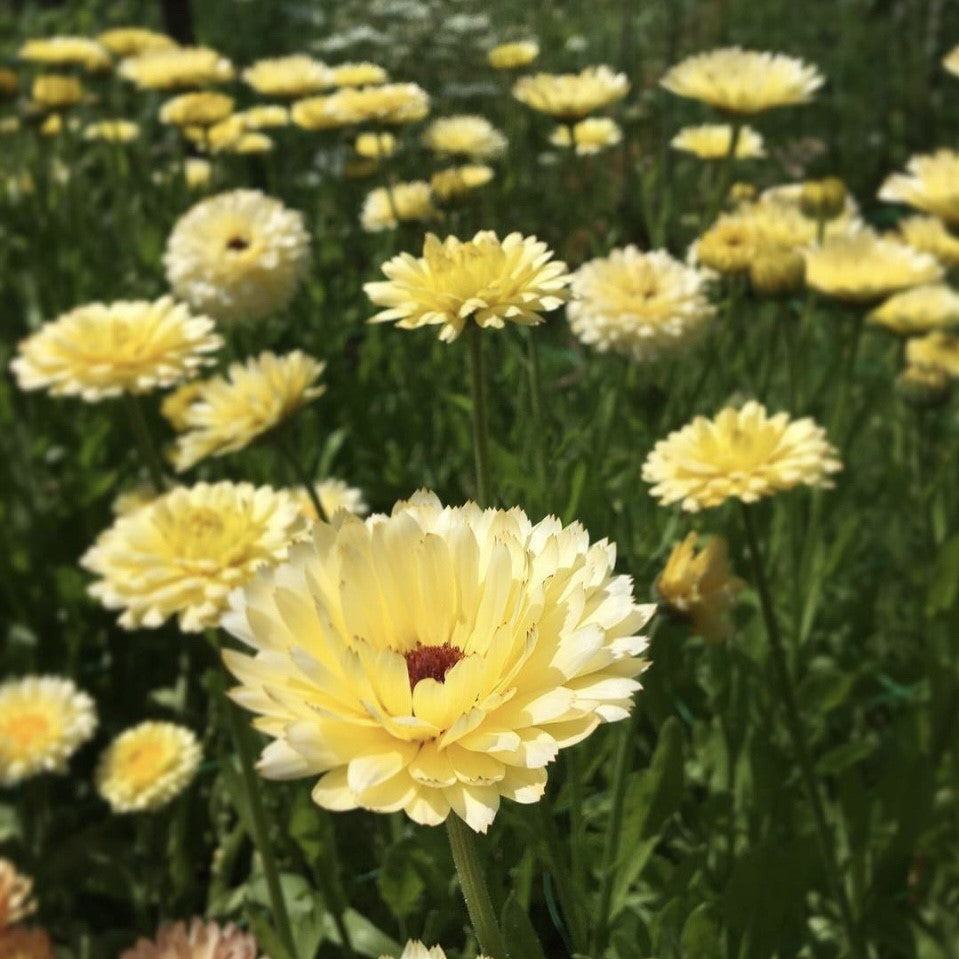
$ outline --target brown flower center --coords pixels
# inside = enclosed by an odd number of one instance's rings
[[[431,678],[441,683],[445,680],[446,673],[458,662],[464,658],[464,652],[448,643],[438,646],[430,646],[418,645],[404,654],[406,661],[411,691],[422,679]]]
[[[227,243],[227,249],[239,252],[249,249],[250,243],[246,238],[239,236],[232,236]]]

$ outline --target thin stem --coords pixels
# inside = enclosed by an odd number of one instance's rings
[[[547,433],[544,420],[542,396],[542,384],[537,332],[531,327],[528,331],[528,364],[532,419],[532,425],[535,432],[534,441],[534,456],[537,485],[539,492],[546,490],[546,451]]]
[[[326,514],[315,488],[315,485],[307,470],[303,467],[293,451],[280,434],[275,434],[275,445],[282,458],[287,463],[296,479],[300,483],[307,494],[316,512],[318,521],[328,521],[329,517]]]
[[[708,214],[706,220],[707,225],[712,223],[716,219],[725,197],[729,189],[735,156],[739,141],[742,128],[742,121],[737,118],[732,121],[730,141],[726,156],[722,159],[716,180],[715,189],[708,208]]]
[[[787,729],[795,752],[804,789],[812,809],[820,852],[825,868],[827,879],[837,903],[845,929],[851,956],[865,959],[867,953],[861,932],[856,923],[837,860],[834,841],[827,821],[824,807],[798,705],[760,549],[749,507],[740,503],[741,515],[750,556],[754,585],[758,593],[770,650],[770,658],[784,711]]]
[[[453,858],[460,881],[462,891],[472,925],[483,953],[493,959],[509,959],[510,954],[498,924],[485,878],[475,837],[467,825],[452,812],[446,820],[447,833]]]
[[[151,483],[156,493],[161,494],[165,488],[163,463],[153,441],[145,418],[137,397],[128,393],[124,395],[124,403],[135,439],[140,451],[142,458],[150,476]]]
[[[482,330],[477,324],[470,322],[467,333],[469,342],[471,383],[472,413],[472,433],[474,453],[476,494],[478,504],[483,507],[490,505],[489,461],[488,446],[488,429],[482,349]]]
[[[347,959],[354,959],[356,954],[353,947],[349,931],[345,921],[344,914],[341,909],[342,903],[332,874],[327,867],[322,865],[313,871],[321,887],[321,893],[327,909],[331,914],[341,941],[341,946]]]

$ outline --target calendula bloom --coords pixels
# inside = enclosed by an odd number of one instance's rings
[[[438,171],[431,175],[429,185],[434,195],[442,201],[448,201],[469,193],[478,188],[487,184],[493,179],[494,173],[492,168],[484,164],[468,164]]]
[[[276,128],[287,126],[290,121],[289,110],[285,106],[270,104],[266,104],[251,107],[237,115],[247,130],[256,130]]]
[[[429,111],[429,97],[423,89],[414,83],[392,83],[378,86],[358,88],[343,88],[330,95],[309,98],[296,102],[292,107],[291,116],[294,123],[308,130],[322,130],[365,123],[376,123],[395,125],[414,122],[425,117]]]
[[[335,65],[330,68],[332,83],[338,87],[350,87],[373,86],[385,83],[388,79],[387,71],[381,66],[368,62],[357,62]]]
[[[354,144],[354,150],[361,157],[373,159],[385,158],[391,156],[396,152],[397,144],[396,138],[391,133],[383,132],[381,133],[363,133],[358,136]]]
[[[959,45],[950,51],[943,59],[942,63],[946,70],[954,75],[959,76]]]
[[[183,162],[182,172],[185,182],[190,189],[197,189],[207,186],[212,180],[212,164],[207,160],[200,158],[186,158]]]
[[[182,133],[202,151],[214,153],[227,151],[247,135],[247,127],[241,115],[233,114],[207,127],[199,126],[186,126],[181,128]]]
[[[661,249],[645,253],[630,245],[584,264],[573,277],[572,299],[566,310],[572,330],[580,340],[602,352],[611,350],[629,356],[637,362],[648,362],[687,344],[699,334],[716,312],[707,297],[708,276],[703,272],[685,265]]]
[[[382,265],[387,281],[366,283],[363,288],[373,303],[386,308],[371,318],[370,322],[396,322],[401,329],[414,329],[430,325],[440,325],[439,339],[449,343],[457,338],[471,317],[480,327],[499,329],[508,321],[523,325],[533,325],[543,322],[542,313],[558,308],[568,299],[567,285],[572,281],[564,262],[552,260],[553,254],[542,241],[513,232],[501,240],[494,231],[480,231],[471,240],[462,241],[452,235],[441,241],[433,233],[426,236],[421,259],[403,252]]]
[[[487,60],[490,66],[498,70],[505,70],[522,68],[533,62],[539,55],[539,45],[534,41],[518,41],[500,44],[489,50],[487,54]]]
[[[727,113],[743,115],[761,112],[772,108],[808,102],[824,80],[815,66],[783,54],[745,50],[739,47],[727,47],[691,56],[670,68],[660,82],[663,87],[678,96],[698,100]]]
[[[0,857],[0,931],[5,930],[36,910],[36,903],[32,898],[33,882],[30,878],[18,872],[14,863],[7,859]]]
[[[697,241],[692,252],[693,259],[704,266],[722,274],[741,273],[747,270],[761,244],[761,239],[755,227],[744,217],[724,214]]]
[[[902,241],[915,249],[932,254],[946,266],[959,266],[959,237],[952,234],[939,218],[928,216],[912,216],[899,222],[898,229]]]
[[[192,487],[176,487],[139,510],[117,518],[80,560],[83,567],[100,577],[88,591],[108,609],[122,611],[118,622],[123,629],[156,628],[175,615],[182,632],[195,632],[218,625],[230,591],[248,580],[259,567],[284,559],[291,543],[302,535],[307,525],[294,499],[288,493],[246,483],[221,482],[216,484],[200,483]]]
[[[188,925],[181,921],[174,924],[161,925],[154,940],[139,939],[135,945],[121,954],[119,959],[259,959],[264,959],[252,935],[244,932],[231,923],[221,927],[214,922],[206,923],[202,918],[196,917]]]
[[[232,80],[234,76],[234,70],[230,61],[211,48],[201,47],[176,47],[168,49],[153,49],[125,59],[120,64],[118,70],[120,75],[136,84],[140,89],[170,89],[206,86]]]
[[[302,487],[293,488],[289,491],[297,501],[304,516],[311,521],[332,518],[340,509],[355,515],[364,516],[370,511],[361,489],[349,486],[343,479],[327,478],[314,484],[314,489],[323,511],[324,517],[318,516],[312,499]]]
[[[398,959],[446,959],[446,955],[443,949],[438,945],[428,948],[420,940],[409,940],[404,947]],[[397,959],[397,957],[393,957],[386,955],[382,955],[378,959]],[[489,959],[489,957],[483,956],[478,956],[477,959]]]
[[[242,363],[232,363],[225,376],[217,376],[197,384],[195,394],[182,412],[182,435],[178,437],[173,455],[176,471],[182,472],[208,456],[219,456],[246,447],[258,437],[286,420],[304,405],[326,392],[324,386],[317,383],[326,365],[296,350],[283,356],[265,352]],[[171,420],[169,405],[164,411]]]
[[[245,132],[238,137],[213,147],[212,153],[228,153],[245,155],[265,153],[274,150],[275,142],[267,135],[259,132]]]
[[[96,38],[100,45],[116,56],[121,57],[127,57],[153,50],[168,49],[177,46],[176,42],[167,35],[149,29],[137,27],[118,27],[101,32]]]
[[[427,128],[423,135],[423,144],[440,155],[459,155],[475,159],[487,159],[502,154],[506,148],[507,142],[505,136],[483,117],[475,115],[460,115],[434,120]]]
[[[911,365],[939,370],[953,378],[959,377],[959,336],[936,331],[923,336],[909,339],[906,346],[906,362]]]
[[[942,278],[943,269],[935,258],[891,239],[882,239],[869,229],[854,234],[829,237],[821,246],[813,246],[805,249],[807,285],[821,293],[844,300],[855,302],[866,302],[884,297],[909,287],[936,282]]]
[[[20,85],[18,76],[13,70],[5,67],[0,67],[0,97],[5,98],[11,98],[16,96],[19,91]]]
[[[723,160],[729,156],[733,127],[727,124],[705,124],[703,125],[683,128],[671,139],[671,146],[675,149],[692,154],[703,160]],[[736,142],[735,159],[763,158],[765,154],[763,138],[757,131],[748,126],[743,126],[739,131]]]
[[[43,772],[64,773],[69,759],[77,749],[92,737],[97,723],[94,701],[69,679],[51,676],[28,676],[0,683],[0,785],[11,786]]]
[[[20,60],[51,66],[62,66],[79,65],[92,72],[107,69],[111,66],[111,60],[107,51],[97,42],[88,38],[72,36],[56,36],[52,38],[27,40],[20,48],[17,55]]]
[[[122,733],[109,745],[100,758],[96,773],[96,788],[115,813],[130,813],[156,810],[166,805],[186,788],[195,776],[202,757],[200,745],[194,733],[187,728],[170,722],[146,721]]]
[[[39,129],[40,134],[45,137],[50,137],[59,135],[62,131],[64,126],[62,116],[57,113],[51,113],[44,120]]]
[[[908,161],[905,174],[892,174],[883,184],[878,195],[880,199],[890,202],[902,203],[942,219],[952,225],[959,225],[959,152],[947,149],[939,149],[935,153],[914,156]]]
[[[360,216],[360,223],[366,232],[376,232],[396,228],[400,222],[428,221],[436,218],[440,214],[433,203],[433,195],[429,183],[422,181],[396,183],[388,187],[382,187],[372,190],[365,199]]]
[[[181,94],[165,102],[160,108],[159,115],[161,122],[181,126],[195,125],[203,127],[210,126],[230,116],[234,108],[234,98],[221,93],[208,91]]]
[[[882,326],[896,333],[907,336],[926,333],[939,329],[959,326],[959,294],[943,283],[915,287],[894,295],[868,314],[867,321],[873,324]]]
[[[656,590],[670,610],[689,621],[694,630],[708,640],[718,642],[727,639],[731,628],[725,616],[746,583],[733,575],[729,567],[727,543],[722,537],[714,536],[702,551],[696,552],[698,533],[692,532],[672,550],[662,572],[656,582]]]
[[[47,932],[41,928],[14,927],[0,932],[0,956],[4,959],[56,959],[52,943]]]
[[[579,74],[558,74],[540,73],[519,78],[513,86],[513,96],[532,108],[567,123],[581,120],[589,114],[623,98],[629,90],[629,83],[624,73],[615,74],[608,66],[585,67]]]
[[[720,505],[731,497],[750,504],[763,497],[801,485],[827,487],[832,485],[829,476],[842,468],[834,449],[827,441],[825,431],[810,418],[791,420],[785,412],[769,417],[763,405],[751,400],[740,409],[726,407],[713,420],[699,415],[690,423],[657,443],[643,465],[642,479],[653,486],[650,492],[663,506],[679,502],[682,509],[691,512]]]
[[[84,89],[78,78],[69,75],[47,74],[36,77],[33,82],[31,90],[31,100],[38,106],[44,109],[61,109],[76,105],[84,99]]]
[[[258,319],[284,308],[292,298],[309,265],[310,241],[301,213],[286,208],[280,201],[255,190],[234,190],[202,200],[178,220],[168,240],[164,258],[167,279],[176,295],[219,320],[229,322]]]
[[[575,152],[579,155],[589,155],[597,153],[604,149],[614,146],[621,142],[622,132],[619,126],[614,120],[607,118],[588,118],[577,123],[573,127],[572,138],[569,126],[557,126],[550,136],[550,141],[553,145],[569,149],[571,141],[575,141]]]
[[[325,64],[307,55],[295,54],[288,56],[258,60],[243,71],[242,78],[251,87],[262,95],[284,97],[298,97],[305,96],[332,85],[331,71]]]
[[[587,737],[600,723],[627,717],[647,640],[637,634],[654,610],[634,603],[630,577],[614,575],[615,548],[605,540],[592,545],[584,528],[549,517],[534,526],[520,509],[484,511],[474,504],[445,509],[433,494],[422,492],[385,515],[363,520],[340,513],[332,524],[315,523],[309,540],[292,551],[284,567],[260,574],[248,589],[235,593],[223,626],[255,651],[252,657],[229,651],[223,658],[241,684],[231,695],[242,706],[260,715],[254,724],[274,740],[263,752],[258,768],[268,779],[322,775],[311,793],[315,803],[329,809],[404,810],[414,821],[436,826],[454,812],[476,831],[485,832],[504,797],[526,803],[538,801],[546,786],[546,768],[560,750]]]
[[[748,270],[751,288],[761,295],[773,296],[793,293],[803,286],[805,278],[805,262],[801,253],[794,249],[787,247],[765,246],[756,251],[750,262]]]
[[[10,364],[21,390],[44,389],[54,396],[79,396],[89,403],[124,393],[142,393],[176,384],[214,361],[209,355],[222,345],[222,338],[215,333],[213,321],[206,316],[193,316],[184,305],[175,303],[169,296],[155,301],[120,301],[110,304],[95,303],[75,308],[19,343],[17,356]]]
[[[735,211],[735,215],[747,220],[760,237],[762,245],[796,249],[819,241],[820,230],[825,238],[859,232],[863,227],[858,208],[852,197],[847,194],[841,210],[834,210],[828,222],[822,223],[805,209],[803,199],[805,184],[783,184],[763,191],[757,202],[741,204]]]
[[[114,143],[127,143],[139,137],[139,125],[133,121],[122,120],[105,120],[88,124],[83,131],[84,139],[104,141]]]

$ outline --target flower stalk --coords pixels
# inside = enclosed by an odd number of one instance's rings
[[[141,456],[150,476],[151,484],[158,495],[164,492],[165,488],[164,471],[162,460],[154,443],[141,406],[136,396],[127,392],[124,396],[124,403],[136,444],[139,448]]]
[[[489,456],[488,449],[488,425],[486,405],[484,364],[483,359],[482,329],[475,323],[469,323],[467,335],[469,344],[472,411],[472,432],[477,503],[484,508],[490,506]]]

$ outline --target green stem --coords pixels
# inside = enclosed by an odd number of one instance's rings
[[[510,954],[498,924],[483,871],[475,837],[468,826],[452,812],[446,820],[447,833],[453,858],[460,881],[462,891],[473,928],[483,953],[493,959],[509,959]]]
[[[134,437],[150,476],[151,483],[156,493],[160,494],[165,490],[164,471],[162,460],[153,442],[148,426],[138,399],[134,394],[125,393],[123,399]]]
[[[275,434],[275,445],[281,457],[288,465],[294,476],[306,492],[316,512],[318,521],[328,521],[329,517],[326,514],[315,488],[315,485],[308,473],[282,436]]]
[[[322,865],[313,871],[321,887],[321,893],[327,908],[331,914],[341,941],[341,946],[347,959],[354,959],[356,954],[352,945],[351,937],[345,921],[340,895],[333,876],[328,867]]]
[[[532,423],[535,434],[533,440],[534,461],[538,490],[542,493],[546,488],[546,457],[547,435],[543,412],[541,371],[536,330],[529,328],[528,333],[528,362]]]
[[[803,786],[812,809],[817,835],[817,840],[825,868],[826,876],[836,901],[845,930],[851,956],[862,959],[867,956],[866,946],[859,929],[842,878],[835,850],[835,844],[827,821],[820,789],[803,725],[767,578],[763,560],[749,507],[741,502],[740,510],[750,557],[753,579],[759,598],[770,650],[770,658],[785,716],[787,729],[797,760]]]
[[[488,447],[488,429],[482,347],[482,329],[475,323],[469,322],[467,334],[469,342],[472,409],[472,433],[474,453],[476,496],[478,504],[483,507],[490,506],[489,460]]]
[[[715,189],[709,205],[706,221],[707,226],[716,219],[729,188],[732,175],[733,163],[738,145],[743,123],[736,117],[731,124],[731,134],[728,152],[721,162],[721,166],[718,172]]]
[[[557,829],[552,804],[545,795],[536,805],[540,818],[542,833],[541,853],[546,867],[555,883],[573,951],[577,953],[585,952],[587,945],[586,920],[582,913],[583,897],[573,884],[571,871],[561,857],[560,852],[564,846]]]

